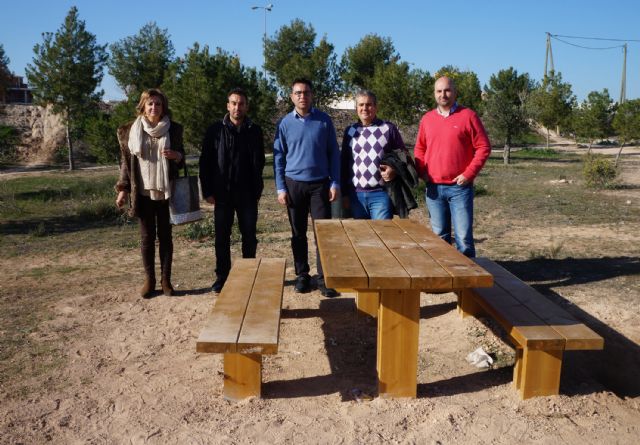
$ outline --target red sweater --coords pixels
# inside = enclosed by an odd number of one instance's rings
[[[435,109],[426,113],[421,120],[415,146],[414,153],[418,173],[422,178],[427,177],[429,182],[441,184],[452,184],[455,177],[462,174],[471,182],[476,177],[489,156],[491,149],[489,139],[481,122],[476,113],[470,109],[458,105],[456,110],[447,117],[441,116]]]

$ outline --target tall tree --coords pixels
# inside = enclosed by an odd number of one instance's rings
[[[560,124],[567,123],[571,118],[572,110],[575,106],[576,99],[572,92],[570,84],[562,81],[561,73],[556,73],[551,71],[533,91],[528,102],[530,111],[537,122],[546,127],[546,147],[549,148],[549,132],[551,127],[559,128]]]
[[[640,140],[640,99],[635,99],[633,100],[628,100],[618,106],[613,122],[613,127],[619,137],[620,147],[615,160],[615,166],[617,164],[623,148],[626,143],[635,140]]]
[[[74,160],[72,140],[72,134],[81,124],[87,114],[94,112],[103,92],[96,90],[102,79],[104,66],[107,58],[106,46],[97,45],[95,36],[86,30],[84,21],[79,19],[77,7],[72,7],[66,17],[64,22],[56,33],[43,33],[43,43],[35,45],[33,63],[28,65],[26,69],[27,78],[34,90],[34,101],[41,105],[52,105],[54,113],[61,114],[66,126],[69,169],[74,169]]]
[[[291,83],[295,78],[302,77],[308,78],[314,85],[315,102],[320,106],[324,106],[338,95],[340,91],[340,78],[339,67],[333,45],[323,36],[319,43],[315,45],[316,33],[312,25],[308,25],[300,19],[294,19],[290,25],[283,26],[278,30],[273,38],[267,38],[265,45],[265,69],[273,75],[280,91],[281,96],[287,98],[290,92]]]
[[[390,37],[381,37],[376,34],[366,34],[355,46],[346,48],[342,58],[341,66],[342,78],[349,88],[357,88],[372,89],[371,85],[375,72],[376,66],[381,65],[387,66],[400,61],[400,57],[396,50]]]
[[[185,142],[192,147],[199,147],[206,130],[210,124],[224,116],[226,112],[227,92],[234,87],[240,87],[246,89],[250,102],[250,116],[268,132],[275,104],[275,92],[265,79],[260,77],[255,69],[243,67],[238,58],[218,48],[215,54],[210,54],[208,46],[201,47],[197,42],[184,57],[170,64],[163,87],[170,99],[170,106],[174,114],[175,119],[184,125],[185,133]]]
[[[0,42],[0,100],[4,102],[6,99],[5,97],[7,89],[10,83],[11,75],[9,68],[10,59],[6,56],[4,48]]]
[[[528,74],[519,74],[514,68],[510,67],[491,76],[484,90],[486,97],[484,105],[484,121],[492,138],[504,140],[503,160],[506,165],[510,163],[510,149],[514,139],[528,130],[529,126],[525,103],[533,88],[533,84]]]
[[[371,87],[377,95],[380,116],[393,121],[399,126],[410,125],[416,123],[424,112],[435,105],[433,97],[433,79],[428,72],[416,69],[412,70],[407,62],[396,62],[386,65],[377,65],[371,83]]]
[[[590,152],[593,143],[595,139],[608,137],[612,132],[612,124],[615,108],[613,101],[610,96],[606,87],[602,92],[594,91],[590,92],[581,105],[574,110],[573,119],[573,129],[578,137],[585,138],[588,142],[588,152]]]
[[[143,90],[150,88],[157,88],[162,85],[165,73],[174,56],[174,48],[167,29],[160,29],[154,21],[143,26],[136,35],[126,37],[110,46],[111,58],[108,63],[109,72],[115,79],[118,84],[128,96],[137,99]]]
[[[444,76],[451,78],[455,83],[458,94],[457,98],[457,102],[462,105],[472,109],[482,115],[482,92],[479,80],[477,74],[472,71],[463,71],[456,67],[451,65],[446,65],[439,69],[434,75],[435,79]]]

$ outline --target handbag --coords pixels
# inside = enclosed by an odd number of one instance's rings
[[[172,184],[172,192],[169,200],[170,220],[171,224],[177,225],[194,222],[203,218],[200,208],[198,178],[197,176],[189,176],[185,161],[184,168],[184,176],[176,178]]]

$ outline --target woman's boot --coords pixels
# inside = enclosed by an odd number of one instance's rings
[[[156,285],[154,258],[155,243],[149,246],[143,239],[142,248],[142,260],[145,273],[145,280],[140,292],[142,298],[151,298],[155,291]]]

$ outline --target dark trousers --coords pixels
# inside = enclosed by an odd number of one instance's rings
[[[331,219],[331,207],[329,199],[329,191],[330,185],[328,180],[313,182],[296,181],[290,178],[285,177],[290,202],[288,208],[288,216],[292,232],[291,243],[294,259],[295,271],[296,275],[309,273],[310,269],[308,261],[308,244],[307,233],[309,212],[313,221],[317,219]],[[318,250],[316,248],[318,280],[323,280],[323,272]]]
[[[229,273],[231,266],[231,258],[230,245],[234,214],[237,214],[238,224],[242,239],[242,254],[243,258],[255,258],[258,241],[256,235],[256,229],[258,214],[258,202],[255,198],[238,196],[229,200],[229,202],[216,202],[214,210],[215,226],[215,243],[216,265],[215,271],[218,278],[226,279]]]
[[[145,273],[148,277],[155,278],[155,263],[154,265],[156,233],[159,241],[159,252],[162,275],[163,278],[170,278],[173,252],[172,233],[172,227],[170,223],[169,210],[169,201],[165,200],[155,201],[148,197],[140,195],[138,200],[140,232],[141,234],[141,248],[142,260]]]

